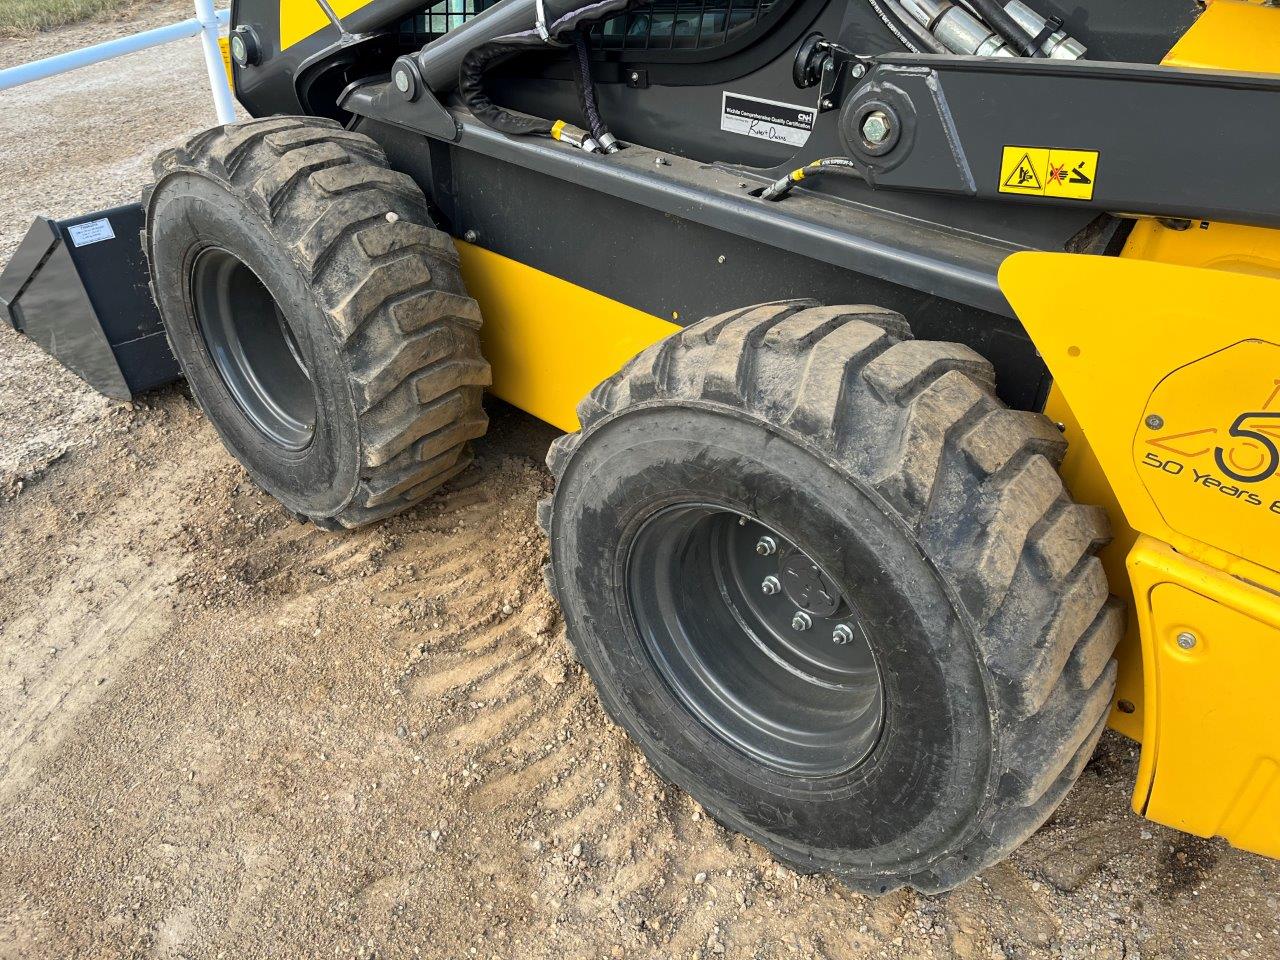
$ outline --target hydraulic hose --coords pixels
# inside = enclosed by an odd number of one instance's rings
[[[946,55],[950,53],[926,28],[917,22],[897,0],[867,0],[881,20],[912,53],[928,53]],[[909,32],[913,38],[910,42],[902,35]]]
[[[968,0],[969,4],[973,7],[990,28],[1002,36],[1021,56],[1043,58],[1044,53],[1029,34],[1008,14],[999,0]]]
[[[572,40],[574,48],[573,65],[577,89],[582,110],[589,132],[596,142],[608,153],[616,152],[619,148],[616,139],[609,131],[602,118],[598,107],[595,84],[592,74],[590,59],[589,37],[586,28],[574,31]]]
[[[865,0],[883,24],[909,52],[918,54],[923,52],[917,34],[909,29],[906,22],[896,18],[884,8],[878,0]]]
[[[780,200],[789,194],[800,181],[816,175],[834,173],[861,176],[858,166],[850,160],[839,157],[830,157],[817,160],[795,170],[771,184],[760,195],[761,199],[769,201]]]
[[[486,75],[504,61],[522,54],[565,47],[576,42],[575,35],[599,21],[624,11],[642,0],[533,0],[529,10],[530,0],[505,0],[471,21],[477,24],[509,5],[523,17],[532,14],[532,25],[512,33],[485,39],[487,33],[476,27],[472,34],[480,42],[465,51],[458,66],[458,92],[463,102],[483,123],[503,133],[520,136],[541,135],[572,144],[590,152],[598,152],[604,148],[591,133],[558,120],[554,122],[506,110],[494,102],[485,88]],[[575,69],[585,71],[579,90],[588,122],[605,130],[590,82],[590,65],[588,56],[583,62],[574,57]],[[453,59],[453,47],[437,55],[445,64]],[[420,65],[431,56],[433,43],[420,54]],[[617,141],[609,137],[615,149]]]

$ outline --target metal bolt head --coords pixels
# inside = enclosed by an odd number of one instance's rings
[[[1153,430],[1157,430],[1162,429],[1164,425],[1164,421],[1162,417],[1158,415],[1152,414],[1147,417],[1145,421],[1147,427]]]
[[[770,536],[765,536],[761,537],[758,541],[755,548],[757,554],[763,556],[769,556],[776,553],[777,547],[776,541]]]
[[[403,94],[409,91],[411,84],[411,79],[407,71],[402,69],[395,71],[394,78],[394,82],[397,90]]]
[[[717,264],[725,264],[727,259],[725,255],[719,255],[717,259]]]
[[[670,161],[664,157],[656,157],[655,160],[655,165],[660,166],[670,166]]]
[[[777,577],[773,576],[766,576],[761,584],[761,589],[764,594],[769,595],[777,595],[781,590],[781,584]]]
[[[629,74],[629,78],[631,82],[638,82],[640,78],[639,72],[634,71]]]
[[[791,624],[792,628],[797,631],[807,631],[812,625],[812,619],[805,611],[798,611],[793,617]]]
[[[863,77],[867,71],[866,65],[861,63],[854,63],[851,67],[851,75],[856,79]]]
[[[1195,634],[1188,631],[1185,631],[1178,634],[1177,639],[1177,643],[1179,647],[1185,650],[1193,649],[1197,645],[1198,639]]]
[[[248,59],[247,52],[247,48],[244,40],[241,36],[233,35],[230,40],[230,46],[232,55],[236,62],[241,65],[245,65]]]
[[[473,229],[470,229],[464,232],[463,239],[469,243],[475,243],[478,239],[478,235],[477,231]]]
[[[889,137],[891,129],[891,120],[883,111],[876,110],[869,114],[863,121],[861,129],[862,135],[867,142],[874,145],[882,143]]]
[[[851,627],[847,624],[841,623],[836,626],[833,631],[832,638],[833,642],[840,645],[845,645],[851,642],[854,638],[854,633]]]
[[[821,102],[821,108],[829,110],[834,108],[835,104],[833,100],[829,98],[824,98]]]

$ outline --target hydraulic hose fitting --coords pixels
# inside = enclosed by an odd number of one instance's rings
[[[1085,46],[1061,30],[1062,22],[1055,18],[1047,19],[1020,0],[1008,0],[1004,7],[1007,14],[1037,43],[1042,54],[1048,58],[1070,60],[1083,59],[1087,51]]]
[[[924,27],[947,49],[956,54],[968,56],[1016,57],[1017,53],[1006,44],[1005,39],[967,10],[945,0],[903,0],[903,7],[914,19]]]
[[[599,145],[605,153],[610,154],[618,152],[621,148],[619,141],[611,132],[605,131],[598,139]]]
[[[597,153],[602,152],[602,147],[587,131],[567,123],[561,119],[552,124],[551,137],[555,140],[568,143],[590,153]]]

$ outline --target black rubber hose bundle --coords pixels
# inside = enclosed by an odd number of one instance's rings
[[[553,124],[549,120],[506,111],[492,101],[487,92],[484,81],[486,73],[499,64],[523,52],[546,49],[546,45],[534,30],[503,37],[501,43],[493,42],[480,45],[467,52],[460,65],[458,87],[463,101],[481,122],[493,129],[512,135],[539,135],[550,136]]]
[[[644,0],[541,0],[534,9],[543,19],[532,28],[492,39],[468,50],[459,67],[459,92],[464,103],[482,122],[494,129],[513,135],[551,135],[554,124],[550,121],[509,112],[496,105],[485,91],[484,76],[497,65],[521,53],[552,49],[576,43],[575,34],[588,28],[594,23],[625,11]],[[599,122],[599,112],[595,102],[594,88],[590,88],[590,95],[595,121]]]
[[[602,146],[611,139],[599,111],[594,81],[591,70],[589,40],[586,29],[577,29],[573,34],[574,57],[573,62],[576,85],[583,114],[589,131],[594,139]]]

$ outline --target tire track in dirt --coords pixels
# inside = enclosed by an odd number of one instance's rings
[[[1111,737],[1060,814],[1013,859],[947,897],[860,898],[828,878],[797,876],[707,819],[691,799],[666,785],[601,710],[540,579],[547,552],[533,513],[548,481],[540,462],[552,432],[499,407],[475,469],[414,512],[369,530],[334,535],[297,523],[251,485],[180,391],[165,392],[95,448],[77,452],[0,510],[8,550],[0,552],[0,757],[16,757],[0,806],[0,957],[248,956],[506,957],[867,957],[915,958],[1145,956],[1190,960],[1177,933],[1184,922],[1215,943],[1215,955],[1278,956],[1276,865],[1139,822],[1126,811],[1134,753]],[[15,700],[21,674],[31,697]],[[50,659],[45,643],[68,648]]]

